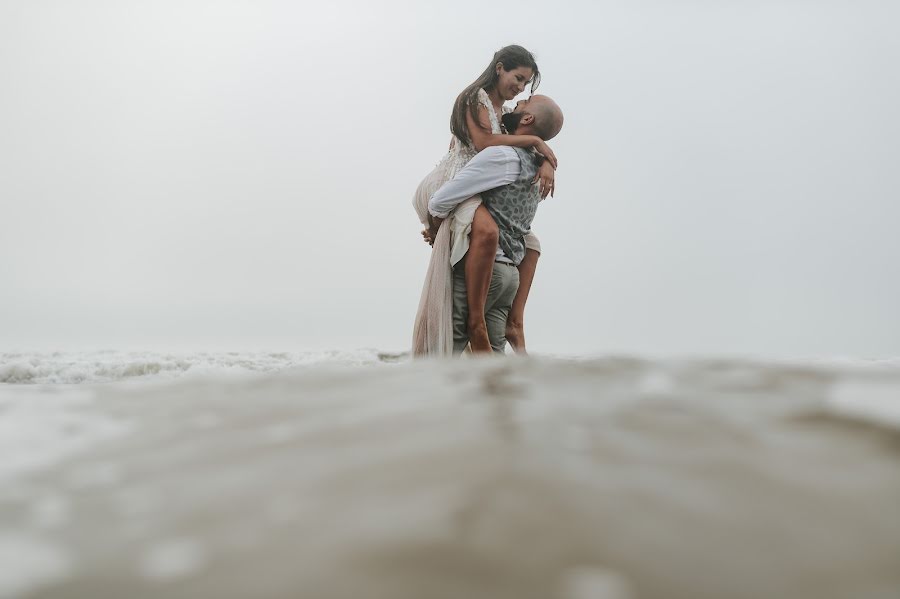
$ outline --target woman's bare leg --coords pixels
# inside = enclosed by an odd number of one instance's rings
[[[492,352],[485,319],[485,307],[495,261],[499,238],[499,231],[495,222],[485,207],[481,205],[476,210],[471,227],[469,248],[464,265],[468,307],[468,331],[471,349],[475,353],[488,353]]]
[[[518,267],[519,271],[519,286],[508,316],[506,330],[506,339],[515,352],[521,354],[526,354],[524,331],[524,311],[530,289],[533,281],[540,252],[532,249],[527,249],[524,258]]]

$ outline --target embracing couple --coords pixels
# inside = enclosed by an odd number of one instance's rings
[[[539,241],[530,229],[539,202],[554,191],[556,157],[546,143],[560,131],[564,120],[561,110],[549,97],[532,95],[540,82],[540,74],[532,54],[520,46],[508,46],[497,52],[483,74],[457,97],[451,118],[452,139],[449,152],[418,187],[413,204],[424,227],[423,236],[433,249],[414,327],[413,356],[440,356],[461,353],[468,345],[473,353],[503,352],[507,340],[516,352],[525,353],[524,310],[541,250]],[[503,104],[521,94],[529,83],[532,96],[510,109]]]

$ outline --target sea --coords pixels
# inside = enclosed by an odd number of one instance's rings
[[[847,599],[897,599],[900,581],[900,359],[769,359],[761,357],[536,356],[414,360],[405,352],[360,349],[299,352],[162,352],[152,351],[8,352],[0,354],[0,598],[286,598],[649,599]]]

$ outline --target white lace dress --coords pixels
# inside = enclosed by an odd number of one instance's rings
[[[469,235],[475,212],[481,203],[481,196],[473,196],[460,204],[442,224],[435,239],[414,325],[412,352],[414,356],[447,356],[452,354],[453,343],[452,324],[452,266],[462,259],[468,249]],[[420,182],[413,199],[413,205],[422,225],[428,227],[428,202],[435,192],[473,158],[477,152],[473,146],[464,144],[454,137],[449,151],[430,173]],[[482,88],[478,94],[478,100],[487,110],[493,134],[503,134],[500,121],[486,92]],[[526,247],[540,251],[540,243],[532,233],[526,239]],[[503,112],[508,112],[509,108],[504,107]]]

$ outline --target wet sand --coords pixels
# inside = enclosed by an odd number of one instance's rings
[[[531,359],[407,363],[380,367],[307,369],[257,377],[82,386],[76,388],[7,386],[0,394],[0,416],[13,425],[27,409],[46,438],[17,437],[12,427],[0,433],[8,463],[0,484],[0,597],[71,598],[183,598],[568,599],[883,599],[900,597],[900,369],[730,361],[653,362],[624,357],[579,361]]]

